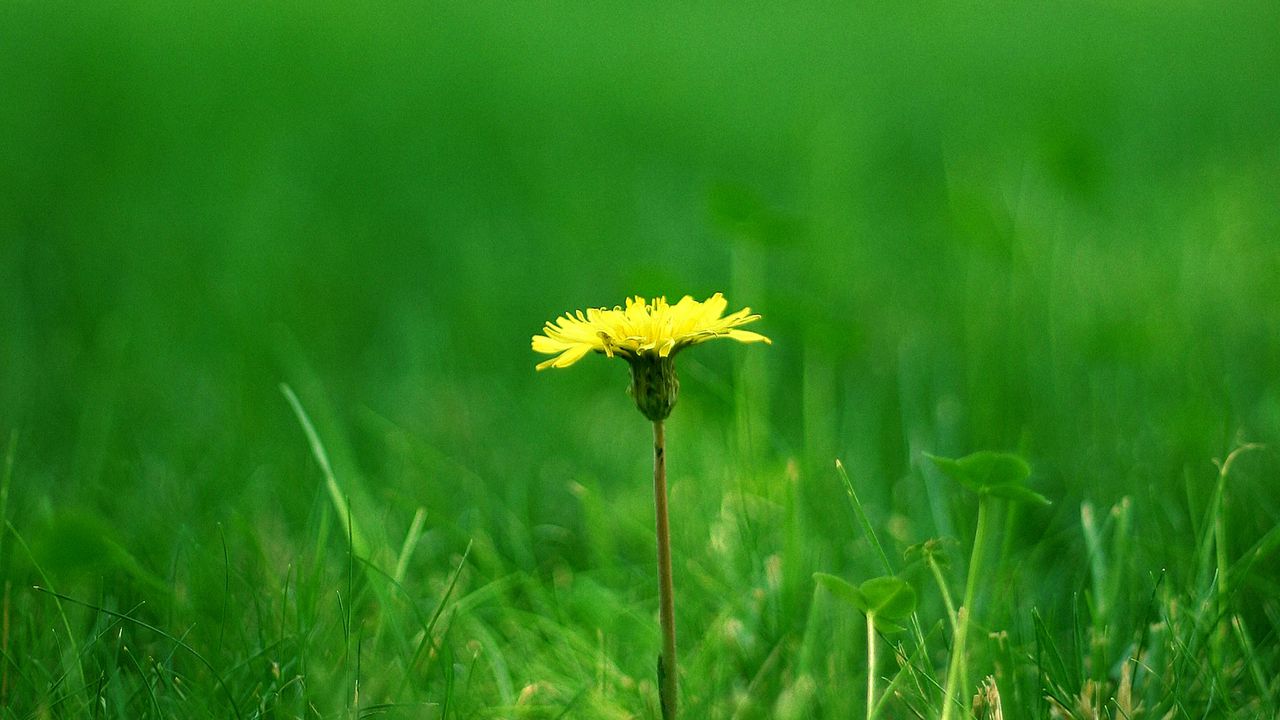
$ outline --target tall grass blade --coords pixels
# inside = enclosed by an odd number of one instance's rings
[[[347,496],[337,482],[323,444],[310,419],[297,396],[288,384],[282,382],[279,387],[295,414],[306,436],[313,455],[321,469],[330,498],[343,525],[348,527],[352,549],[359,556],[368,557],[369,547],[364,534],[354,521]]]
[[[392,576],[397,584],[403,583],[412,553],[421,536],[425,521],[426,512],[425,508],[418,507],[405,538]]]
[[[850,501],[856,517],[867,539],[876,552],[881,563],[885,575],[894,575],[894,570],[885,551],[872,527],[869,519],[842,462],[837,458],[835,465]]]

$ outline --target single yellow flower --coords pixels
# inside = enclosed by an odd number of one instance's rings
[[[532,336],[533,351],[555,356],[536,365],[538,370],[569,367],[591,351],[627,360],[631,370],[631,384],[628,390],[638,408],[654,425],[654,485],[659,588],[659,620],[662,632],[662,649],[658,663],[659,699],[663,720],[675,720],[677,709],[677,676],[673,573],[667,502],[664,422],[677,400],[679,388],[673,357],[684,348],[722,336],[745,343],[771,342],[766,336],[737,328],[760,318],[747,307],[724,317],[727,301],[718,292],[701,303],[686,295],[673,306],[662,296],[649,301],[639,296],[627,300],[625,308],[579,310],[546,323],[542,334]]]
[[[532,336],[532,348],[535,352],[557,355],[536,365],[538,370],[569,367],[591,351],[632,360],[645,356],[664,358],[673,356],[685,347],[719,337],[726,337],[746,343],[772,341],[760,334],[735,328],[761,318],[746,308],[722,317],[728,303],[720,292],[701,302],[687,295],[672,306],[664,296],[648,301],[639,296],[627,299],[625,307],[591,309],[569,313],[546,324],[543,334]]]
[[[545,325],[543,334],[532,336],[532,350],[556,356],[537,364],[537,370],[568,367],[592,351],[627,360],[631,367],[632,381],[629,391],[642,413],[657,423],[669,415],[677,399],[679,387],[672,358],[683,348],[719,337],[727,337],[744,343],[771,342],[766,336],[736,328],[759,319],[748,307],[723,317],[728,302],[717,293],[701,303],[687,295],[672,306],[663,296],[649,301],[639,296],[628,299],[625,307],[591,309],[569,313]]]

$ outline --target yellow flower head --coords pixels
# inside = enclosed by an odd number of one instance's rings
[[[625,308],[593,309],[565,315],[545,324],[543,334],[532,336],[532,350],[556,356],[538,364],[537,369],[569,367],[591,351],[626,359],[631,367],[632,380],[629,391],[641,412],[653,422],[661,422],[669,415],[677,399],[679,388],[673,358],[682,348],[719,337],[727,337],[744,343],[771,342],[766,336],[736,328],[759,319],[748,307],[723,317],[727,302],[719,292],[701,303],[687,295],[672,306],[663,296],[649,301],[639,296],[627,300]]]
[[[638,296],[627,299],[625,307],[591,309],[569,313],[546,324],[543,334],[532,336],[532,350],[557,356],[537,364],[537,370],[568,367],[592,351],[633,361],[647,357],[654,359],[671,357],[685,347],[719,337],[727,337],[744,343],[771,342],[766,336],[736,328],[761,318],[746,308],[722,317],[728,303],[720,292],[701,302],[687,295],[672,306],[664,296],[648,301]]]

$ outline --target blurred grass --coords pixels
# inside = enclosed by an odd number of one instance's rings
[[[874,518],[892,530],[896,549],[936,534],[967,537],[972,509],[917,464],[922,451],[956,455],[985,447],[1026,453],[1057,509],[1011,526],[1031,549],[1035,601],[1063,613],[1089,568],[1055,559],[1083,553],[1077,509],[1084,498],[1105,507],[1131,495],[1137,509],[1135,567],[1194,579],[1193,538],[1221,459],[1238,439],[1280,443],[1280,86],[1274,3],[1146,5],[1142,3],[688,7],[390,3],[360,10],[340,3],[0,3],[0,428],[18,433],[8,515],[59,592],[166,606],[164,586],[209,618],[225,612],[229,574],[251,585],[301,569],[320,579],[342,543],[316,465],[277,384],[295,387],[374,542],[373,563],[389,573],[418,507],[428,518],[410,572],[442,584],[470,539],[472,564],[485,582],[520,568],[534,579],[507,605],[543,616],[634,613],[650,604],[646,430],[622,395],[626,371],[601,361],[534,378],[527,337],[558,312],[639,294],[727,293],[764,314],[771,349],[709,348],[681,359],[685,391],[671,429],[677,544],[696,563],[709,537],[744,536],[697,585],[682,615],[714,617],[721,596],[766,583],[764,559],[786,547],[779,638],[807,613],[811,570],[875,569],[860,552],[830,462],[842,456]],[[1271,451],[1243,462],[1229,510],[1238,552],[1280,521]],[[602,589],[594,601],[541,597],[565,572],[585,574]],[[18,544],[3,543],[5,576],[17,588],[36,582]],[[1257,618],[1276,608],[1260,604],[1280,579],[1264,572],[1245,593]],[[647,673],[647,649],[623,673]],[[741,672],[755,673],[764,658],[748,653]]]

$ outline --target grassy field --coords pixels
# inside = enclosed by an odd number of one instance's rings
[[[649,425],[626,396],[626,364],[592,355],[570,369],[536,373],[528,339],[558,313],[643,296],[726,293],[732,309],[751,305],[772,346],[712,342],[680,355],[681,398],[667,426],[682,719],[864,718],[870,672],[878,718],[1275,718],[1280,711],[1280,48],[1280,6],[1272,2],[798,6],[458,3],[0,2],[0,718],[657,718],[658,610]],[[927,458],[992,450],[1024,457],[1047,507],[973,494]],[[900,625],[868,635],[865,615],[815,572],[857,584],[889,574],[907,582],[917,599]]]

